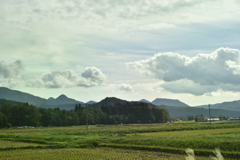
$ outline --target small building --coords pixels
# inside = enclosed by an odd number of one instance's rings
[[[197,122],[204,122],[204,119],[206,118],[202,117],[197,117]]]
[[[220,121],[220,119],[218,118],[211,118],[211,121]],[[207,121],[210,121],[210,118],[207,118]]]
[[[240,117],[230,117],[229,120],[232,121],[240,120]]]
[[[14,128],[20,129],[25,128],[35,128],[32,126],[14,126]]]

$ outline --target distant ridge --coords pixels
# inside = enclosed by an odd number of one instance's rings
[[[157,98],[153,101],[152,100],[152,104],[159,106],[163,105],[167,106],[178,107],[189,107],[188,105],[178,100],[171,99]]]

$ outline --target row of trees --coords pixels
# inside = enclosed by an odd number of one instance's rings
[[[65,110],[60,110],[59,108],[51,109],[39,108],[29,104],[25,102],[25,104],[16,105],[12,105],[5,104],[0,110],[0,128],[3,128],[13,126],[63,126],[82,125],[86,125],[86,113],[88,113],[88,124],[109,124],[132,123],[136,123],[163,122],[167,120],[169,116],[168,111],[164,109],[156,108],[151,108],[147,106],[139,105],[135,104],[131,104],[122,105],[118,104],[114,107],[106,106],[102,106],[101,109],[87,109],[79,104],[80,105],[76,105],[74,110],[67,111]]]

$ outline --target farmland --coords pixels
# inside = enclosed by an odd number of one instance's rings
[[[42,128],[16,129],[0,129],[0,159],[22,159],[24,155],[31,159],[46,159],[47,157],[53,159],[137,159],[184,159],[185,155],[185,151],[188,147],[194,149],[196,155],[201,157],[197,159],[205,159],[211,155],[213,155],[213,150],[216,148],[220,148],[222,155],[226,158],[231,158],[235,159],[240,157],[239,151],[240,149],[240,122],[232,122],[230,123],[220,123],[211,125],[204,123],[178,124],[173,124],[167,123],[163,124],[153,124],[115,125],[105,125],[89,126],[89,130],[86,130],[86,127],[82,126]]]

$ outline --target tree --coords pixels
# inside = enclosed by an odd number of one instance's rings
[[[7,128],[11,127],[11,125],[8,121],[8,119],[6,115],[4,113],[0,112],[0,128],[6,128],[7,126]]]
[[[77,112],[79,109],[78,105],[76,104],[74,111],[75,112]]]
[[[77,114],[75,113],[77,112],[70,112],[68,115],[68,125],[79,125],[79,119]]]

